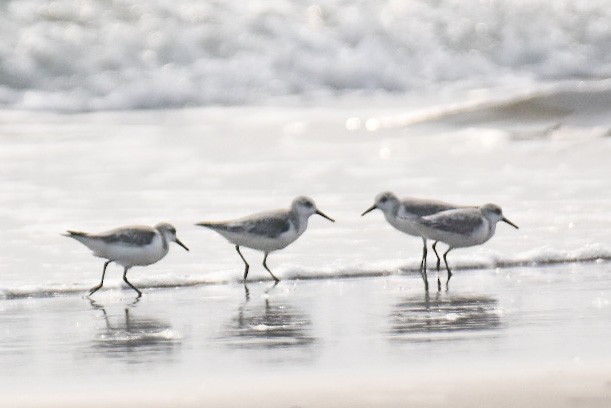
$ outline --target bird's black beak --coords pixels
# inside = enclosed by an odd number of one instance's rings
[[[361,216],[363,216],[372,211],[375,209],[377,209],[377,207],[375,204],[373,205],[361,214]]]
[[[335,222],[335,220],[331,218],[319,210],[315,210],[317,211],[315,213],[323,217],[324,218],[325,218],[332,222]]]
[[[506,218],[504,216],[501,220],[506,223],[512,226],[517,229],[519,229],[519,227]]]
[[[175,242],[182,247],[187,251],[189,251],[189,249],[177,238],[176,237]]]

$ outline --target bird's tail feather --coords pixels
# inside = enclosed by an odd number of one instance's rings
[[[218,226],[220,224],[216,222],[201,222],[194,225],[210,228],[214,228]]]
[[[88,234],[84,232],[67,230],[66,233],[62,234],[64,236],[74,238],[84,238],[88,236]]]

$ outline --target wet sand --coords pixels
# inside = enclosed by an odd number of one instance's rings
[[[139,406],[166,407],[214,406],[319,407],[472,406],[525,407],[611,407],[611,278],[609,262],[538,267],[456,271],[448,291],[424,293],[419,276],[409,273],[381,277],[285,281],[275,286],[271,282],[207,285],[183,288],[145,289],[143,298],[136,302],[132,290],[105,289],[91,300],[77,296],[4,300],[0,302],[0,365],[2,373],[0,405],[15,407]]]

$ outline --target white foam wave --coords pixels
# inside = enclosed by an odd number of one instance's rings
[[[358,90],[403,92],[446,83],[453,84],[458,82],[492,84],[582,78],[605,78],[611,76],[611,9],[605,0],[462,1],[442,0],[436,2],[384,0],[330,1],[310,4],[292,0],[273,0],[202,2],[198,0],[133,2],[123,1],[109,3],[101,0],[39,2],[35,0],[8,0],[0,4],[0,106],[19,109],[44,109],[68,111],[178,107],[208,104],[245,103],[275,96]]]
[[[559,250],[549,247],[542,247],[534,249],[508,257],[493,253],[475,257],[455,256],[451,261],[453,270],[505,268],[559,264],[601,262],[611,262],[611,249],[601,244],[590,244],[571,251]],[[399,259],[375,264],[347,265],[335,265],[331,267],[313,270],[298,268],[292,268],[284,270],[281,275],[283,280],[337,279],[385,276],[396,274],[419,274],[419,262],[414,261],[407,264]],[[8,300],[28,298],[43,298],[86,294],[90,287],[74,284],[72,285],[50,285],[28,286],[13,288],[0,288],[0,299]],[[239,281],[235,276],[235,271],[230,271],[232,278],[216,273],[212,279],[206,279],[191,277],[186,277],[175,279],[168,277],[163,280],[143,279],[136,285],[141,289],[158,289],[187,287],[205,285],[232,284]],[[434,266],[429,258],[429,269],[433,270]]]

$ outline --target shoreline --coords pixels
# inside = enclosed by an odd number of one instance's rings
[[[458,264],[452,267],[452,271],[479,271],[493,269],[533,268],[552,267],[564,265],[582,265],[611,263],[611,257],[592,256],[578,259],[533,261],[502,261],[492,265],[471,265]],[[282,278],[279,282],[321,281],[330,280],[359,279],[414,275],[420,278],[418,269],[410,267],[399,267],[398,270],[364,271],[351,273],[341,272],[336,275],[324,274],[311,274],[303,275],[298,272],[294,273],[289,272],[289,276]],[[20,289],[0,288],[0,301],[22,299],[55,298],[86,293],[89,287],[67,288],[62,289],[52,288],[22,293]],[[177,283],[153,283],[135,285],[140,289],[174,289],[226,285],[273,282],[270,278],[252,278],[245,282],[239,279],[233,280],[222,280],[214,281],[206,280]],[[110,290],[133,290],[123,284],[119,287],[110,284],[102,288],[100,294]],[[428,269],[429,281],[433,279],[430,274],[438,271]],[[441,267],[440,276],[446,273],[445,266]],[[431,289],[431,293],[436,292]]]

